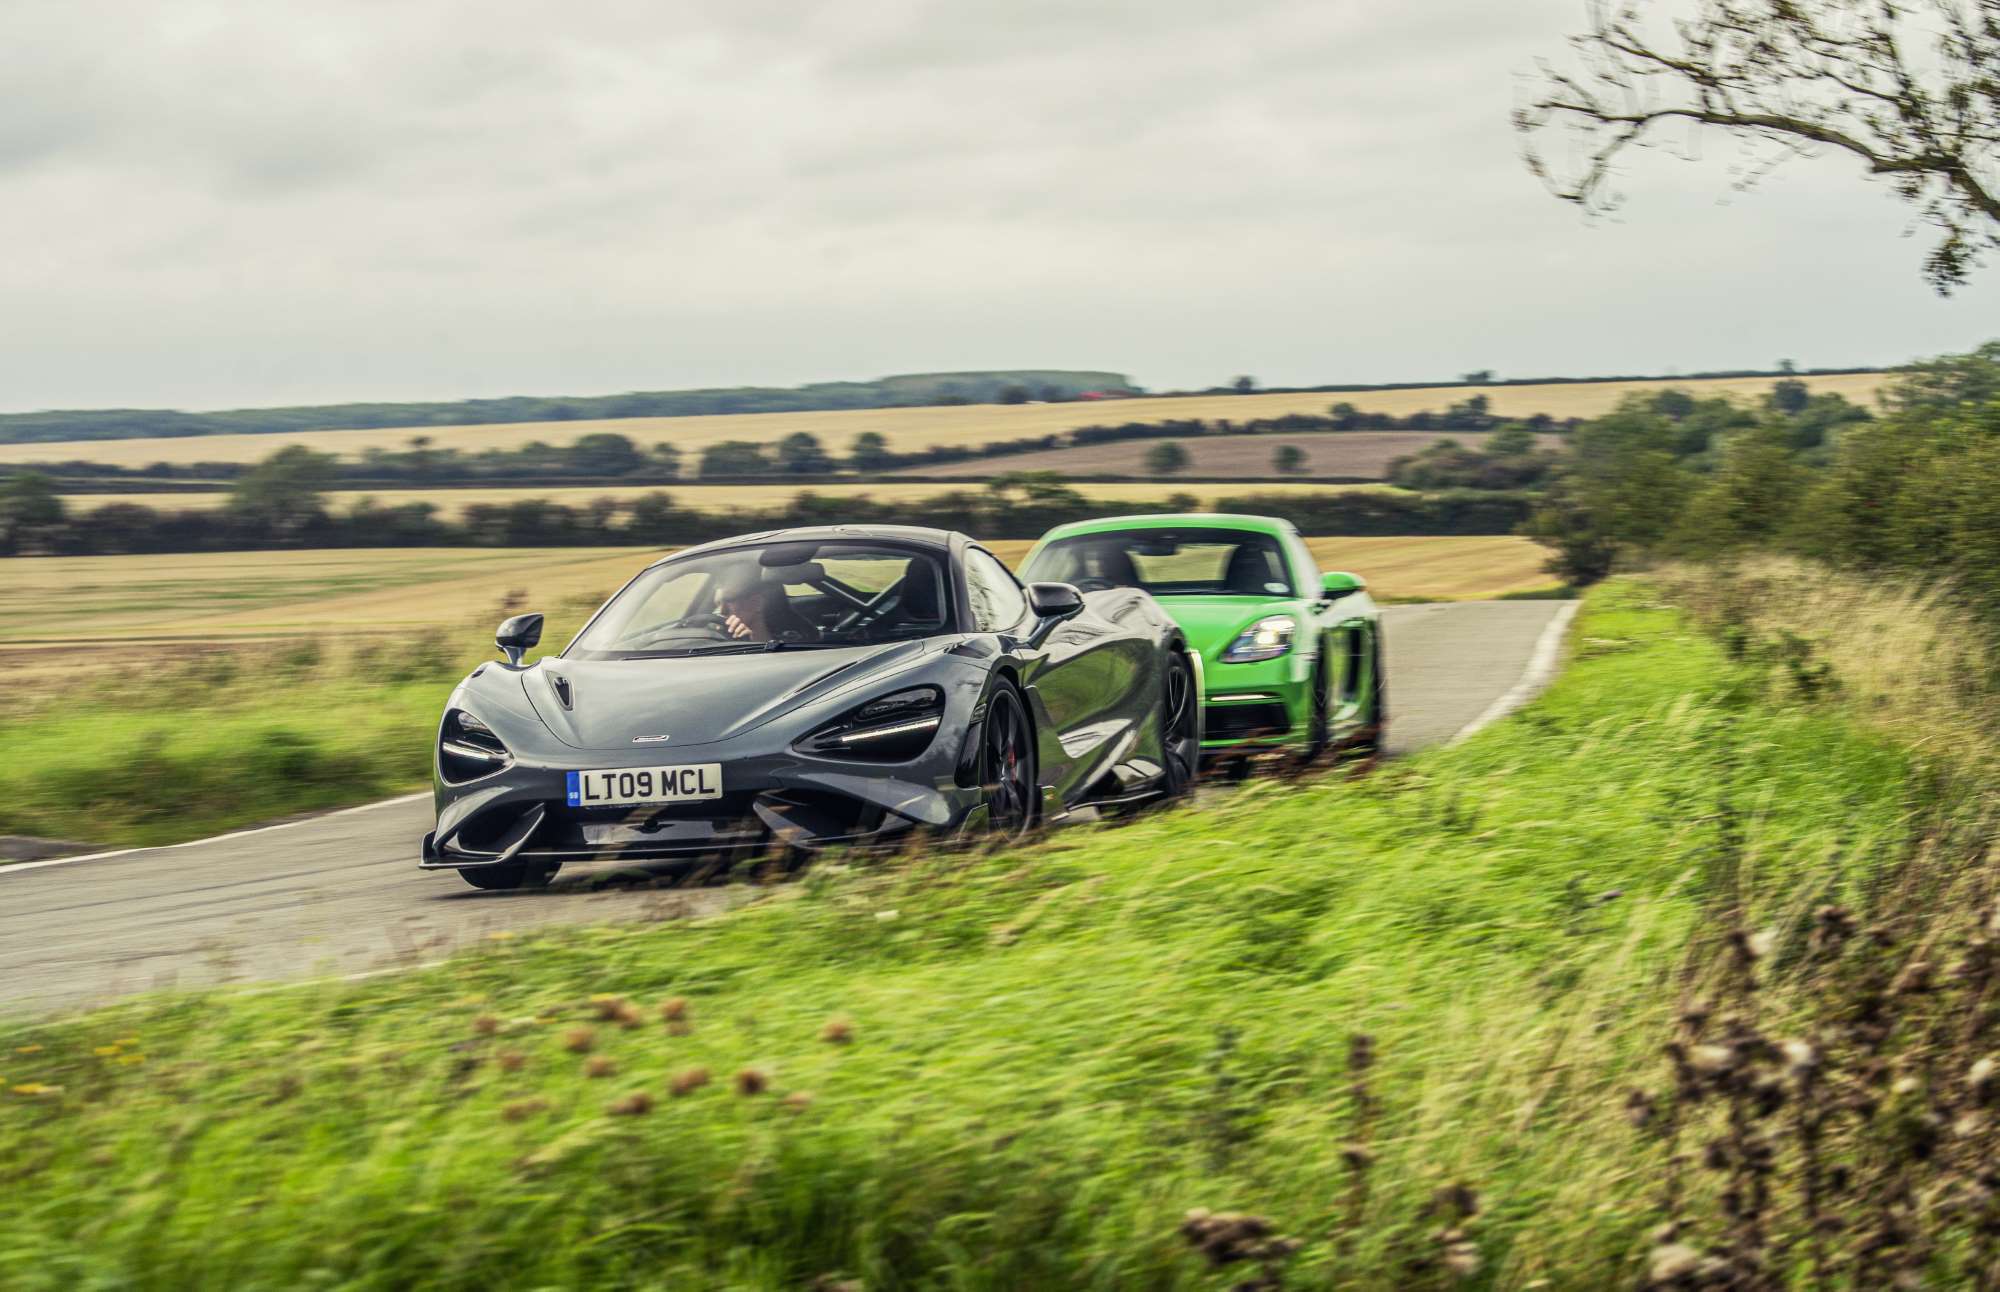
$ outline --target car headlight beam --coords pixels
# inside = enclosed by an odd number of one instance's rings
[[[1262,618],[1243,629],[1219,657],[1223,663],[1244,663],[1264,661],[1281,657],[1291,650],[1297,627],[1296,619],[1285,615],[1274,615]]]

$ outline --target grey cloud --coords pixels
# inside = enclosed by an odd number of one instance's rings
[[[1044,363],[1123,367],[1152,386],[1205,383],[1248,369],[1272,381],[1409,379],[1480,367],[1553,372],[1890,359],[1976,341],[1995,289],[1942,304],[1923,291],[1900,209],[1835,161],[1796,167],[1725,209],[1727,148],[1698,165],[1641,158],[1622,220],[1587,227],[1524,174],[1506,125],[1516,75],[1581,19],[1581,0],[1385,5],[1349,0],[841,0],[595,0],[411,0],[300,7],[238,0],[27,0],[0,9],[7,91],[0,122],[0,236],[22,252],[0,263],[10,336],[0,351],[0,405],[215,404],[803,380],[925,368]]]

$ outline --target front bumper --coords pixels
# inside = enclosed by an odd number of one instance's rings
[[[720,798],[682,803],[584,808],[567,806],[566,772],[590,765],[584,758],[551,766],[520,762],[471,784],[437,784],[438,825],[422,842],[419,865],[425,869],[456,869],[531,861],[555,863],[694,857],[782,847],[804,850],[889,844],[922,829],[942,830],[962,823],[981,801],[977,787],[960,787],[947,775],[942,788],[912,774],[935,769],[933,759],[864,769],[789,756],[721,760],[724,795]],[[680,762],[711,761],[688,749]]]
[[[1296,652],[1272,660],[1246,664],[1226,664],[1204,659],[1205,752],[1253,752],[1304,742],[1309,726],[1313,660]]]

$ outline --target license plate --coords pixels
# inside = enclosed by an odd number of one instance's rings
[[[573,807],[609,806],[714,799],[723,796],[721,765],[712,763],[663,767],[571,771],[567,773],[567,805]]]

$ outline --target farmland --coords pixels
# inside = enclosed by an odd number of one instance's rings
[[[540,609],[572,624],[657,554],[640,548],[540,549],[437,548],[295,551],[55,558],[14,561],[0,590],[0,666],[25,664],[54,649],[155,643],[179,647],[345,632],[394,632],[494,619],[503,599]],[[1500,537],[1315,538],[1308,541],[1321,565],[1362,573],[1380,596],[1396,599],[1473,599],[1537,589],[1552,582],[1540,569],[1545,551],[1524,538]],[[1029,543],[994,543],[1003,560],[1017,561]]]
[[[895,409],[703,416],[184,437],[0,445],[0,464],[85,460],[136,468],[155,463],[254,462],[291,443],[357,459],[367,448],[404,449],[414,435],[428,436],[435,448],[460,450],[517,449],[529,443],[568,444],[590,433],[616,432],[643,446],[668,442],[689,453],[729,439],[769,443],[796,432],[812,433],[833,450],[844,451],[855,435],[868,430],[882,434],[891,450],[912,450],[943,443],[967,445],[1060,432],[1084,425],[1173,419],[1246,420],[1296,413],[1324,413],[1334,402],[1346,402],[1364,411],[1401,415],[1442,409],[1475,393],[1487,396],[1492,412],[1502,416],[1590,417],[1604,413],[1629,393],[1673,386],[1701,395],[1762,396],[1772,385],[1770,378],[1728,378],[1697,381],[1590,382],[1472,388],[1456,387],[1338,393],[1321,392],[1145,398],[1107,402],[912,407]],[[1886,374],[1853,374],[1809,378],[1812,389],[1870,404]]]
[[[780,484],[734,485],[677,485],[349,490],[327,494],[328,505],[335,509],[367,497],[383,507],[429,502],[447,519],[458,519],[469,507],[537,500],[579,508],[606,498],[622,503],[666,491],[676,506],[709,513],[784,507],[804,491],[828,498],[863,498],[885,503],[929,499],[950,492],[981,488],[983,479],[968,479],[950,482],[902,482],[802,481]],[[1072,486],[1087,498],[1107,503],[1162,499],[1181,492],[1196,497],[1202,507],[1211,507],[1218,497],[1245,492],[1245,485],[1166,479],[1155,481],[1084,483]],[[226,504],[229,494],[217,491],[134,494],[86,493],[64,495],[65,505],[74,512],[110,504],[136,502],[159,510],[210,509]],[[1255,485],[1257,493],[1312,494],[1387,487],[1290,481]],[[1427,443],[1439,437],[1427,433],[1420,437]],[[1002,459],[1010,471],[1015,459]]]
[[[1184,448],[1190,460],[1183,474],[1195,479],[1220,480],[1268,477],[1274,473],[1273,453],[1282,446],[1296,447],[1306,455],[1301,475],[1382,480],[1394,458],[1417,453],[1447,437],[1474,449],[1483,445],[1494,432],[1427,430],[1423,431],[1361,431],[1259,436],[1253,440],[1207,437],[1173,440]],[[1146,474],[1145,457],[1161,440],[1135,440],[1038,452],[907,469],[908,473],[934,476],[985,477],[997,471],[1055,471],[1069,476]],[[1539,436],[1540,446],[1548,449],[1563,442],[1558,435]]]

